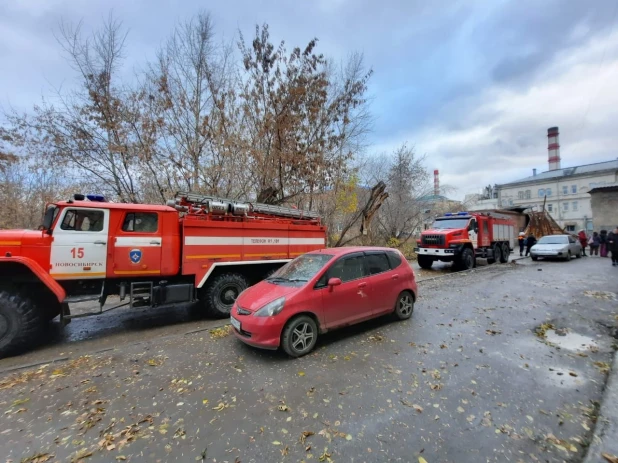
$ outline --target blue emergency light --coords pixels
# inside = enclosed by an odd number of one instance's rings
[[[85,196],[89,201],[98,202],[104,202],[106,201],[104,196],[100,194],[89,194]]]
[[[458,212],[458,216],[459,215],[463,216],[468,215],[468,212]]]
[[[449,216],[453,216],[453,213],[445,213],[444,216],[451,217]]]

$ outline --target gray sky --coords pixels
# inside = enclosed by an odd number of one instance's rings
[[[141,67],[155,52],[177,22],[203,10],[210,12],[223,40],[233,40],[240,30],[249,38],[256,24],[269,23],[273,40],[285,39],[288,46],[304,46],[313,36],[319,39],[318,50],[336,60],[345,59],[349,52],[360,51],[374,71],[370,86],[375,124],[370,152],[388,151],[406,141],[428,157],[427,167],[440,169],[442,183],[455,186],[454,198],[479,191],[485,184],[511,181],[530,175],[532,169],[547,170],[547,127],[560,126],[563,167],[618,158],[618,132],[614,124],[618,117],[618,27],[618,0],[517,0],[458,1],[394,0],[242,0],[212,1],[178,0],[7,0],[0,3],[0,104],[27,110],[55,87],[73,85],[75,77],[53,37],[59,20],[83,21],[86,29],[96,28],[111,9],[128,29],[127,74]]]

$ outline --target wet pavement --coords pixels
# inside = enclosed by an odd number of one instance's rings
[[[280,352],[261,351],[244,346],[224,330],[208,331],[209,321],[189,321],[179,308],[176,325],[128,331],[105,339],[121,336],[124,343],[110,344],[110,351],[0,376],[0,408],[4,409],[0,434],[0,454],[9,462],[37,456],[28,461],[200,461],[259,462],[274,461],[402,462],[557,461],[580,461],[590,441],[616,339],[618,272],[604,259],[587,258],[566,263],[522,261],[516,264],[496,265],[420,283],[421,297],[409,322],[394,322],[385,317],[321,337],[314,354],[293,361]],[[187,334],[192,328],[205,330]]]

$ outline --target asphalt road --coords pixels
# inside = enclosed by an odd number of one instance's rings
[[[0,452],[9,462],[39,455],[55,455],[47,461],[214,461],[221,462],[330,461],[346,462],[419,461],[435,462],[580,461],[589,442],[615,344],[617,272],[605,259],[586,258],[569,262],[529,262],[489,267],[420,284],[421,295],[412,318],[404,323],[380,319],[322,337],[315,353],[295,361],[280,353],[250,349],[224,333],[204,331],[185,335],[150,336],[138,344],[125,344],[109,352],[0,376],[0,406],[4,411],[0,433]],[[544,323],[545,337],[535,333]],[[550,328],[565,329],[558,337]]]

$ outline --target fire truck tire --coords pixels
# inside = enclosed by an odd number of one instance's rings
[[[419,255],[418,254],[417,259],[419,266],[423,269],[429,269],[431,268],[433,263],[433,259],[427,256],[423,255]]]
[[[507,263],[509,258],[510,252],[509,244],[503,243],[502,248],[502,250],[500,262],[503,263]]]
[[[502,249],[500,245],[496,243],[493,247],[493,256],[495,256],[491,259],[487,259],[492,263],[497,263],[501,261],[502,257]]]
[[[473,253],[470,248],[465,248],[462,252],[459,258],[456,262],[457,268],[461,270],[469,270],[474,268],[475,258]]]
[[[17,294],[13,294],[3,290],[0,294],[0,357],[17,352],[24,349],[35,340],[42,326],[41,318],[38,310],[29,300]]]
[[[213,317],[222,318],[229,317],[233,305],[238,296],[249,286],[247,280],[243,275],[234,273],[225,273],[214,278],[206,287],[201,298],[204,303],[207,313]]]

